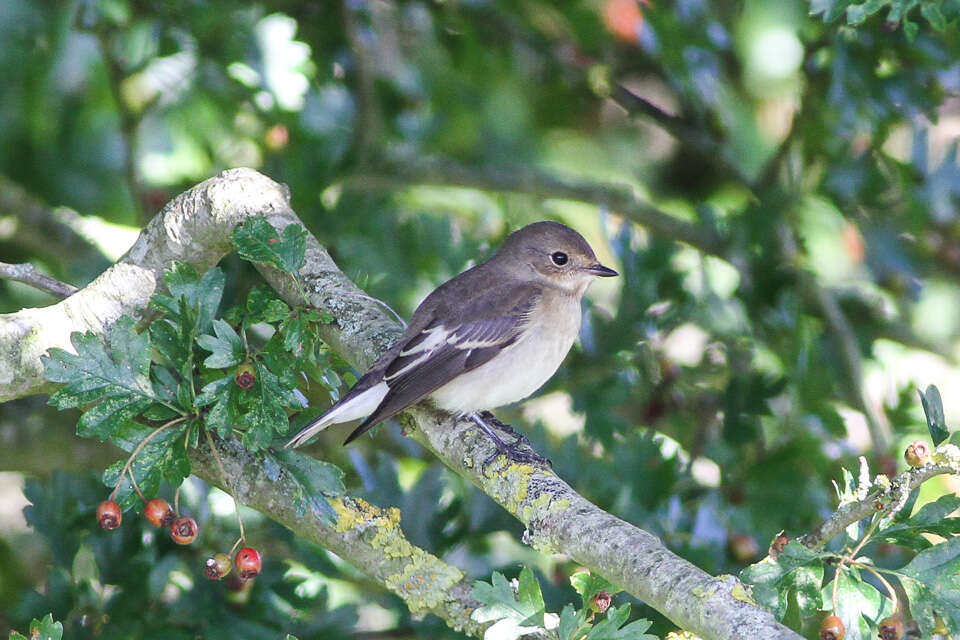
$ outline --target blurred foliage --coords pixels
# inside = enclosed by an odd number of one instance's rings
[[[763,555],[759,550],[782,529],[795,536],[811,530],[837,505],[830,483],[863,452],[877,472],[894,470],[906,443],[927,432],[915,387],[940,386],[947,423],[960,414],[956,360],[960,323],[957,132],[960,121],[960,33],[952,0],[674,2],[621,0],[272,2],[81,0],[54,3],[5,0],[0,15],[0,177],[49,210],[6,198],[0,211],[0,256],[4,262],[32,262],[52,275],[82,287],[171,196],[227,167],[252,166],[289,186],[295,209],[351,278],[407,316],[427,291],[486,255],[515,227],[542,218],[560,219],[581,231],[623,277],[593,286],[579,346],[537,399],[502,415],[524,429],[564,479],[598,505],[659,535],[671,548],[712,573],[735,573]],[[0,567],[1,627],[25,629],[51,611],[72,638],[114,633],[118,637],[283,637],[388,630],[424,638],[457,637],[435,619],[412,620],[399,598],[377,589],[342,560],[301,544],[265,521],[259,535],[277,545],[245,603],[231,604],[227,590],[202,578],[200,551],[181,551],[135,524],[108,535],[93,531],[93,510],[106,491],[88,478],[50,471],[48,477],[28,480],[29,520],[45,543],[31,555],[6,554],[29,538],[27,531],[3,530]],[[312,452],[347,470],[347,490],[402,509],[409,538],[483,581],[497,571],[515,577],[520,563],[535,569],[548,612],[577,601],[568,560],[542,557],[519,543],[522,526],[390,426],[346,450],[335,430]],[[505,189],[489,181],[489,169],[535,168],[567,182],[625,185],[642,200],[723,239],[712,256],[665,236],[652,236],[615,208]],[[271,313],[250,291],[260,280],[236,255],[223,262],[225,319],[235,324],[246,314]],[[313,343],[315,384],[303,390],[312,405],[324,406],[355,373]],[[236,537],[229,511],[211,512],[216,494],[196,485],[195,505],[209,549],[219,550]],[[647,115],[628,115],[608,97],[615,82],[675,116],[669,136]],[[0,280],[0,312],[51,303],[50,296]],[[425,160],[463,168],[471,178],[439,184],[416,169]],[[912,551],[879,544],[872,556],[879,567],[911,567]],[[659,615],[620,594],[615,606],[651,621],[658,636],[673,627]],[[210,357],[231,358],[231,336],[209,333]],[[833,299],[851,331],[846,335],[818,301],[818,291]],[[930,481],[914,508],[935,502],[951,486]],[[20,406],[12,402],[0,407],[1,424],[21,425]],[[80,240],[66,244],[47,230],[54,223]],[[854,378],[850,354],[863,365]]]

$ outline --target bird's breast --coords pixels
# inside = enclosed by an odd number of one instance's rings
[[[434,392],[430,396],[437,406],[448,411],[466,413],[486,409],[491,409],[518,401],[530,395],[543,385],[556,371],[569,351],[579,332],[581,317],[579,300],[571,296],[557,296],[555,300],[547,298],[517,341],[480,367],[459,376]]]

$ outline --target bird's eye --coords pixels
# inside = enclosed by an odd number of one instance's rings
[[[551,259],[553,263],[557,266],[563,266],[568,262],[568,258],[567,254],[563,252],[558,251],[551,254]]]

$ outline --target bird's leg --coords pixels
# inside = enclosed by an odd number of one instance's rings
[[[528,439],[521,433],[515,430],[512,426],[502,422],[491,412],[486,410],[479,412],[480,418],[489,425],[503,432],[515,437],[515,441],[511,446],[517,447],[521,442],[532,449],[532,445]]]
[[[550,466],[550,462],[533,451],[524,451],[519,449],[520,439],[511,444],[505,443],[478,413],[472,413],[469,417],[493,442],[496,448],[496,452],[487,458],[481,465],[481,473],[485,474],[486,467],[501,454],[505,455],[509,460],[520,463]]]

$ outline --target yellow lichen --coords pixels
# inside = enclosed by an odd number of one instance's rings
[[[329,501],[337,515],[337,519],[334,529],[338,532],[345,532],[367,522],[372,518],[379,514],[380,510],[361,499],[352,499],[348,502],[340,498],[331,498]]]
[[[758,604],[754,601],[750,592],[742,583],[738,582],[732,587],[731,596],[736,599],[749,604],[755,605]]]
[[[411,561],[405,565],[402,571],[387,577],[384,582],[388,588],[402,597],[413,614],[425,613],[433,609],[443,601],[448,590],[463,578],[463,574],[456,568],[446,564],[419,548],[414,548],[411,557]]]

